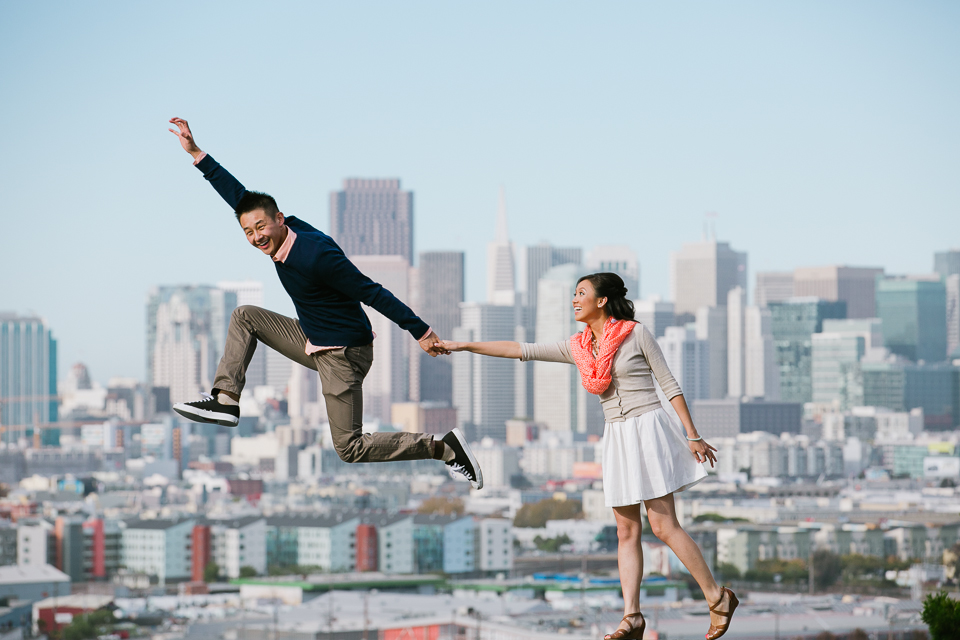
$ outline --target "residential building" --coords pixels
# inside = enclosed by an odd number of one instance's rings
[[[251,567],[259,576],[267,573],[267,522],[262,516],[247,516],[241,518],[208,521],[210,529],[211,556],[226,577],[232,579],[240,577],[241,568]]]
[[[797,268],[794,272],[794,297],[816,297],[829,302],[842,301],[846,303],[846,318],[876,318],[875,305],[875,295],[876,279],[884,273],[883,268],[836,266]]]
[[[330,193],[330,234],[348,257],[376,255],[400,255],[410,264],[413,260],[414,205],[412,192],[402,190],[400,179],[368,179],[350,178],[343,181],[343,189]]]
[[[406,432],[419,433],[428,433],[442,436],[451,430],[457,423],[457,413],[455,409],[445,402],[407,402],[407,403],[394,403],[391,408],[391,423]]]
[[[383,315],[369,307],[364,307],[376,336],[376,357],[364,381],[364,415],[379,419],[383,422],[389,422],[391,417],[390,405],[395,402],[406,402],[409,397],[409,359],[411,347],[419,348],[409,334]],[[361,272],[382,285],[402,301],[409,301],[410,266],[407,258],[399,255],[354,255],[351,260]]]
[[[777,302],[784,301],[795,296],[794,287],[794,274],[790,272],[757,272],[756,277],[756,285],[754,291],[755,304],[760,307],[765,307],[770,302]]]
[[[462,517],[458,515],[443,515],[435,514],[417,514],[413,516],[413,538],[415,569],[415,573],[421,574],[428,573],[440,573],[444,571],[444,528]]]
[[[780,401],[804,403],[812,401],[812,335],[822,331],[822,322],[828,318],[846,318],[846,305],[845,301],[831,302],[815,298],[794,298],[787,301],[767,304],[771,314],[771,330],[773,337],[780,384]]]
[[[209,391],[212,387],[216,369],[223,353],[230,317],[237,304],[237,294],[214,287],[201,285],[152,287],[149,293],[147,304],[147,379],[149,387],[164,387],[169,389],[169,403],[197,400],[201,391]]]
[[[512,524],[510,520],[498,518],[484,518],[477,521],[478,539],[478,571],[494,573],[510,571],[513,567],[513,543]]]
[[[16,528],[17,538],[17,555],[16,564],[24,566],[40,567],[56,563],[56,552],[55,537],[53,533],[53,526],[45,520],[26,521],[20,520]]]
[[[313,566],[332,572],[353,570],[356,565],[356,530],[361,521],[357,514],[335,513],[327,516],[301,516],[297,515],[271,516],[266,519],[266,533],[267,565],[284,567],[299,566]]]
[[[71,592],[71,581],[69,576],[50,565],[34,566],[10,565],[0,567],[0,598],[8,598],[12,600],[26,600],[35,602],[42,600],[48,596],[68,596]]]
[[[491,440],[484,440],[479,447],[474,447],[473,451],[480,467],[483,472],[484,486],[493,488],[510,487],[512,477],[520,473],[519,463],[521,450],[517,448],[495,443]]]
[[[712,307],[721,306],[725,303],[729,289],[739,286],[746,290],[747,256],[745,252],[737,252],[730,248],[729,243],[706,239],[698,243],[685,243],[680,251],[671,253],[671,296],[675,305],[675,314],[694,314],[702,306]]]
[[[122,564],[128,571],[157,577],[162,585],[168,580],[183,580],[191,577],[193,519],[176,520],[159,520],[134,520],[125,522],[122,526],[122,545],[121,550]]]
[[[471,516],[463,516],[452,521],[443,527],[443,571],[447,574],[454,574],[471,573],[477,570],[477,546],[478,524],[476,519]]]
[[[514,417],[515,379],[515,363],[509,359],[491,358],[460,351],[451,356],[453,368],[453,404],[457,411],[457,425],[465,429],[468,437],[477,440],[487,436],[502,442],[505,438],[505,421]],[[477,303],[462,303],[461,308],[461,326],[454,331],[453,340],[458,341],[484,341],[513,340],[515,333],[514,307]]]
[[[941,362],[947,358],[947,300],[946,285],[939,275],[889,278],[878,279],[876,295],[877,315],[882,321],[885,347],[894,353],[914,361]]]
[[[12,565],[17,563],[18,555],[18,548],[17,550],[18,538],[17,527],[7,520],[0,520],[0,566]]]
[[[72,582],[86,582],[89,576],[89,566],[84,562],[85,548],[85,539],[82,520],[78,518],[61,516],[56,519],[54,526],[54,534],[56,541],[55,567],[70,576]]]
[[[0,422],[6,429],[0,436],[3,442],[14,442],[20,437],[33,437],[34,431],[33,426],[58,422],[57,377],[57,342],[45,320],[34,316],[22,316],[10,313],[0,313]],[[42,429],[39,433],[42,445],[57,445],[59,441],[59,429]]]
[[[685,327],[669,327],[658,342],[669,369],[679,384],[688,403],[698,399],[710,399],[710,378],[709,345],[708,341],[698,339],[694,327],[689,325]]]
[[[378,549],[379,571],[388,574],[408,574],[416,572],[416,565],[414,535],[414,514],[377,514],[370,516],[364,515],[364,522],[375,526],[378,534]]]
[[[583,261],[587,273],[608,272],[616,273],[623,279],[628,294],[632,299],[641,297],[640,284],[640,273],[637,255],[628,245],[616,244],[618,245],[599,245],[595,247],[586,254]]]

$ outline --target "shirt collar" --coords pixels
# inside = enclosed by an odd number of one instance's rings
[[[276,262],[284,263],[287,258],[296,238],[295,232],[288,226],[287,229],[287,236],[286,238],[272,258]]]

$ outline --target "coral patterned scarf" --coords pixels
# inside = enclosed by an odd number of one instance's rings
[[[592,394],[599,395],[606,391],[612,380],[611,370],[613,357],[624,340],[636,326],[637,322],[624,320],[618,320],[610,318],[604,326],[603,333],[599,341],[598,357],[594,357],[592,346],[592,330],[588,327],[581,333],[571,336],[570,341],[572,354],[581,376],[583,387]]]

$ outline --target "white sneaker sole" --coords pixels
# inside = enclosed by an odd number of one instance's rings
[[[459,428],[455,427],[452,432],[457,439],[467,456],[476,473],[476,481],[470,481],[473,488],[478,490],[483,487],[483,479],[481,470],[478,462],[466,441],[465,436]]]
[[[238,425],[239,419],[231,415],[217,412],[209,411],[192,407],[184,403],[179,403],[173,406],[173,410],[182,416],[186,418],[197,422],[218,424],[222,426],[234,427]]]

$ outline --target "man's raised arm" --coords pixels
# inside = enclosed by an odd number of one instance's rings
[[[234,211],[246,191],[245,187],[233,176],[209,155],[198,147],[188,124],[186,120],[174,117],[169,121],[179,129],[168,129],[178,137],[182,147],[193,157],[195,166],[202,171],[204,176]]]

